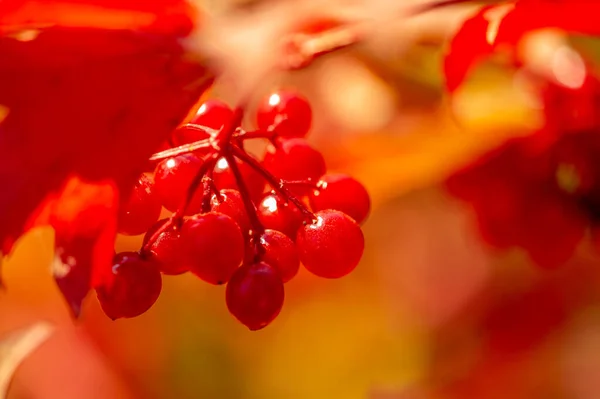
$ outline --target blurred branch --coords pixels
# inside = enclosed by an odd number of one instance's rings
[[[214,9],[205,20],[202,29],[187,42],[191,49],[208,56],[221,75],[221,82],[240,98],[244,98],[255,88],[256,82],[286,70],[302,68],[308,65],[319,56],[360,43],[373,48],[377,52],[390,54],[399,48],[406,49],[418,42],[429,41],[444,42],[478,6],[469,1],[434,2],[419,0],[402,1],[376,0],[361,2],[350,2],[346,0],[333,0],[326,2],[311,0],[291,0],[287,1],[275,1],[233,11],[224,7],[219,11]],[[335,25],[318,32],[305,32],[304,27],[311,24],[318,25],[320,21],[337,21]]]

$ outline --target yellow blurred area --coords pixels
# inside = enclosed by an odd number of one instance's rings
[[[411,104],[411,91],[402,92],[404,99],[385,94],[395,85],[407,84],[417,97],[419,90],[429,90],[400,74],[386,80],[371,67],[358,70],[352,56],[336,64],[339,85],[366,85],[352,97],[357,104],[352,105],[330,80],[318,79],[325,63],[287,83],[302,83],[315,108],[315,128],[310,139],[322,150],[331,168],[357,176],[367,187],[373,199],[372,215],[365,225],[366,250],[362,263],[352,275],[339,280],[321,280],[304,271],[286,286],[286,301],[281,315],[266,329],[251,333],[226,312],[223,287],[208,286],[192,276],[165,277],[162,297],[150,311],[136,319],[111,322],[102,312],[93,294],[88,298],[81,321],[72,321],[50,275],[53,233],[48,229],[33,230],[19,242],[14,254],[2,265],[7,290],[0,295],[0,333],[46,319],[58,327],[56,334],[20,365],[8,398],[55,399],[135,398],[146,399],[387,399],[456,398],[465,399],[598,398],[589,393],[578,393],[595,377],[598,361],[585,356],[585,348],[600,348],[600,340],[585,330],[600,320],[597,309],[587,310],[576,320],[583,325],[578,334],[561,333],[579,350],[580,357],[565,349],[564,341],[554,337],[514,360],[488,356],[478,322],[493,292],[515,292],[541,282],[565,281],[566,286],[577,273],[585,273],[592,287],[596,275],[585,265],[562,274],[539,277],[519,254],[493,254],[479,242],[464,208],[448,198],[436,187],[449,173],[511,136],[526,134],[539,123],[535,107],[513,76],[491,70],[458,93],[452,104],[440,95],[417,105]],[[456,388],[449,382],[472,375],[482,386],[470,391]],[[135,250],[140,246],[140,237],[119,237],[115,250]],[[568,393],[557,381],[574,374]],[[499,379],[488,390],[486,374]],[[369,95],[381,94],[380,103],[369,101]],[[319,94],[324,81],[330,96]],[[590,287],[572,283],[582,293]],[[346,107],[329,113],[334,106]]]

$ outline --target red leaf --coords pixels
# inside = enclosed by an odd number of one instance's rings
[[[60,269],[56,279],[76,313],[91,283],[97,281],[109,265],[113,253],[115,206],[119,194],[126,196],[149,156],[185,117],[212,79],[206,67],[188,55],[178,42],[193,26],[190,10],[183,1],[137,1],[95,0],[84,3],[72,1],[2,2],[0,6],[0,144],[0,247],[7,253],[16,239],[28,228],[40,223],[51,223],[56,229],[57,259],[72,267]],[[18,30],[25,25],[29,30]]]
[[[482,9],[464,23],[461,28],[452,39],[450,46],[443,65],[447,89],[451,92],[455,91],[465,79],[467,75],[477,62],[489,55],[493,52],[493,47],[486,39],[486,31],[488,30],[490,21],[486,17],[486,13],[495,7],[488,6]]]
[[[592,35],[600,35],[600,2],[581,0],[568,1],[560,0],[521,0],[512,5],[503,5],[484,8],[464,23],[451,42],[450,49],[444,61],[444,70],[447,88],[451,93],[457,89],[477,63],[489,56],[502,45],[513,47],[522,39],[524,35],[532,31],[545,28],[554,28],[564,30],[565,32]]]
[[[118,200],[118,192],[113,181],[91,183],[83,182],[77,176],[69,179],[59,196],[45,204],[49,209],[49,223],[53,226],[56,235],[55,244],[56,251],[52,271],[59,287],[72,309],[74,315],[78,316],[81,309],[81,305],[91,286],[96,286],[112,278],[111,263],[114,253],[114,241],[116,233],[116,216]]]

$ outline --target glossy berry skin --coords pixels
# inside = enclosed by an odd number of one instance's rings
[[[112,271],[115,277],[109,285],[96,287],[97,296],[101,306],[106,315],[114,320],[121,318],[130,318],[138,316],[149,310],[159,297],[162,287],[162,279],[156,262],[148,259],[142,259],[138,253],[132,252],[124,252],[114,255]]]
[[[306,140],[298,138],[285,140],[280,140],[277,147],[273,146],[269,146],[263,162],[266,169],[273,174],[276,178],[293,181],[304,180],[311,179],[316,182],[326,173],[326,166],[325,161],[321,153],[310,146]]]
[[[231,119],[233,115],[233,111],[228,105],[221,101],[216,99],[209,99],[201,105],[196,114],[190,121],[190,123],[208,127],[217,130],[221,129],[225,123]]]
[[[180,239],[181,235],[180,231],[174,228],[169,228],[159,235],[148,249],[148,256],[157,262],[160,271],[166,275],[179,275],[188,271],[188,261],[182,248]],[[144,237],[142,245],[144,247],[157,230],[162,227],[164,223],[168,222],[168,219],[162,219],[155,223],[148,231]]]
[[[370,208],[370,198],[368,193],[364,186],[355,179],[347,175],[341,174],[329,174],[322,177],[317,186],[319,188],[309,195],[310,204],[313,211],[332,209],[340,211],[346,214],[352,218],[359,224],[363,222],[369,214]]]
[[[237,163],[245,183],[250,195],[253,200],[261,197],[264,191],[265,185],[265,181],[259,174],[246,164],[238,160]],[[234,175],[225,159],[222,158],[217,161],[213,175],[215,185],[220,190],[227,189],[240,190]]]
[[[143,174],[139,178],[127,200],[122,203],[119,210],[118,229],[119,233],[129,235],[137,235],[142,234],[158,220],[161,210],[161,201],[154,189],[154,184],[151,178]]]
[[[248,215],[245,209],[243,200],[239,191],[230,189],[225,189],[212,196],[211,203],[211,211],[221,213],[227,215],[234,219],[241,229],[243,234],[246,235],[250,232],[250,223]]]
[[[296,239],[296,234],[298,230],[302,225],[303,221],[301,212],[294,205],[283,201],[275,194],[268,194],[258,203],[257,210],[259,219],[265,228],[282,232],[292,239]]]
[[[264,234],[260,238],[260,244],[263,249],[262,261],[268,264],[277,270],[280,274],[281,279],[285,283],[289,282],[298,272],[300,263],[295,244],[289,237],[279,231],[271,230],[265,230]]]
[[[303,97],[296,93],[287,91],[279,91],[271,94],[263,99],[258,108],[257,113],[257,127],[261,130],[267,130],[270,126],[276,125],[275,131],[279,136],[288,138],[297,137],[305,137],[310,130],[312,119],[312,112],[308,101]]]
[[[174,213],[183,202],[187,194],[188,187],[198,172],[203,162],[202,160],[193,154],[185,154],[175,157],[166,159],[157,164],[155,172],[155,189],[164,207]],[[202,198],[202,190],[200,187],[184,214],[188,215],[194,214],[200,210]]]
[[[217,286],[227,282],[243,260],[245,247],[245,242],[240,228],[232,218],[224,214],[213,212],[195,215],[184,223],[182,230],[182,238],[185,252],[189,262],[190,271],[204,281]]]
[[[236,270],[226,287],[226,302],[228,309],[233,316],[252,331],[259,330],[265,327],[273,321],[281,311],[284,300],[284,286],[279,274],[276,269],[263,262],[244,265]]]
[[[298,232],[296,240],[300,260],[307,270],[320,277],[329,278],[340,278],[352,272],[358,264],[362,256],[364,248],[364,237],[359,225],[353,219],[341,212],[333,210],[326,210],[315,213],[316,221],[301,228]]]

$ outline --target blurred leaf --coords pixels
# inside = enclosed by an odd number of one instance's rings
[[[3,399],[7,397],[9,387],[13,376],[16,370],[23,360],[49,338],[55,328],[47,322],[39,322],[21,330],[14,332],[3,339],[0,343],[0,398]]]

